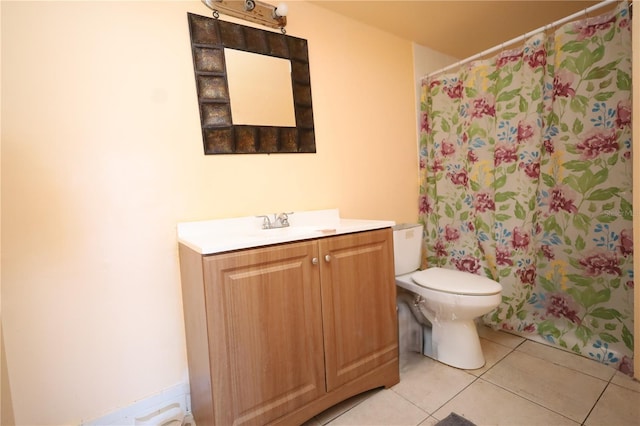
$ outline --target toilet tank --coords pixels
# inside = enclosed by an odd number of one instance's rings
[[[421,264],[422,235],[423,231],[423,225],[419,224],[398,224],[393,227],[394,258],[395,266],[395,275],[397,276],[409,273],[418,270]]]

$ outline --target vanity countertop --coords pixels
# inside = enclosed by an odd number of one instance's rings
[[[288,214],[290,226],[282,228],[270,229],[262,229],[263,217],[253,216],[193,222],[185,222],[177,224],[178,241],[199,253],[205,255],[235,250],[324,237],[385,228],[395,225],[395,221],[346,219],[341,218],[337,209],[295,212]]]

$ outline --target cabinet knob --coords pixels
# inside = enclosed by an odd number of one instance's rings
[[[312,259],[312,263],[313,265],[317,265],[318,263],[318,259],[317,257],[313,257]]]
[[[331,261],[331,257],[328,253],[326,256],[325,254],[325,260],[326,262],[330,262]]]

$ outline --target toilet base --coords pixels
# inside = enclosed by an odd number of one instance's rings
[[[423,354],[448,365],[462,369],[477,369],[483,367],[485,362],[475,322],[474,320],[457,320],[455,321],[442,321],[432,322],[430,345],[427,340],[428,336],[425,335],[424,347]]]

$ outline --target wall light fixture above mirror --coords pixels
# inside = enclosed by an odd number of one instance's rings
[[[273,28],[279,28],[285,34],[284,28],[287,23],[286,16],[288,12],[288,8],[286,3],[280,3],[277,7],[257,0],[201,0],[205,5],[214,11],[214,17],[217,18],[219,13],[243,19]]]
[[[188,13],[192,53],[205,154],[264,153],[316,153],[307,41],[304,39]],[[290,62],[289,78],[291,83],[291,91],[284,91],[278,96],[287,97],[293,95],[293,99],[283,101],[292,103],[295,114],[295,126],[284,126],[266,122],[246,124],[234,122],[231,107],[232,102],[228,78],[230,71],[225,52],[230,49],[283,59]],[[266,85],[271,84],[268,73],[256,65],[252,77]],[[267,100],[267,107],[276,108],[274,100]]]

